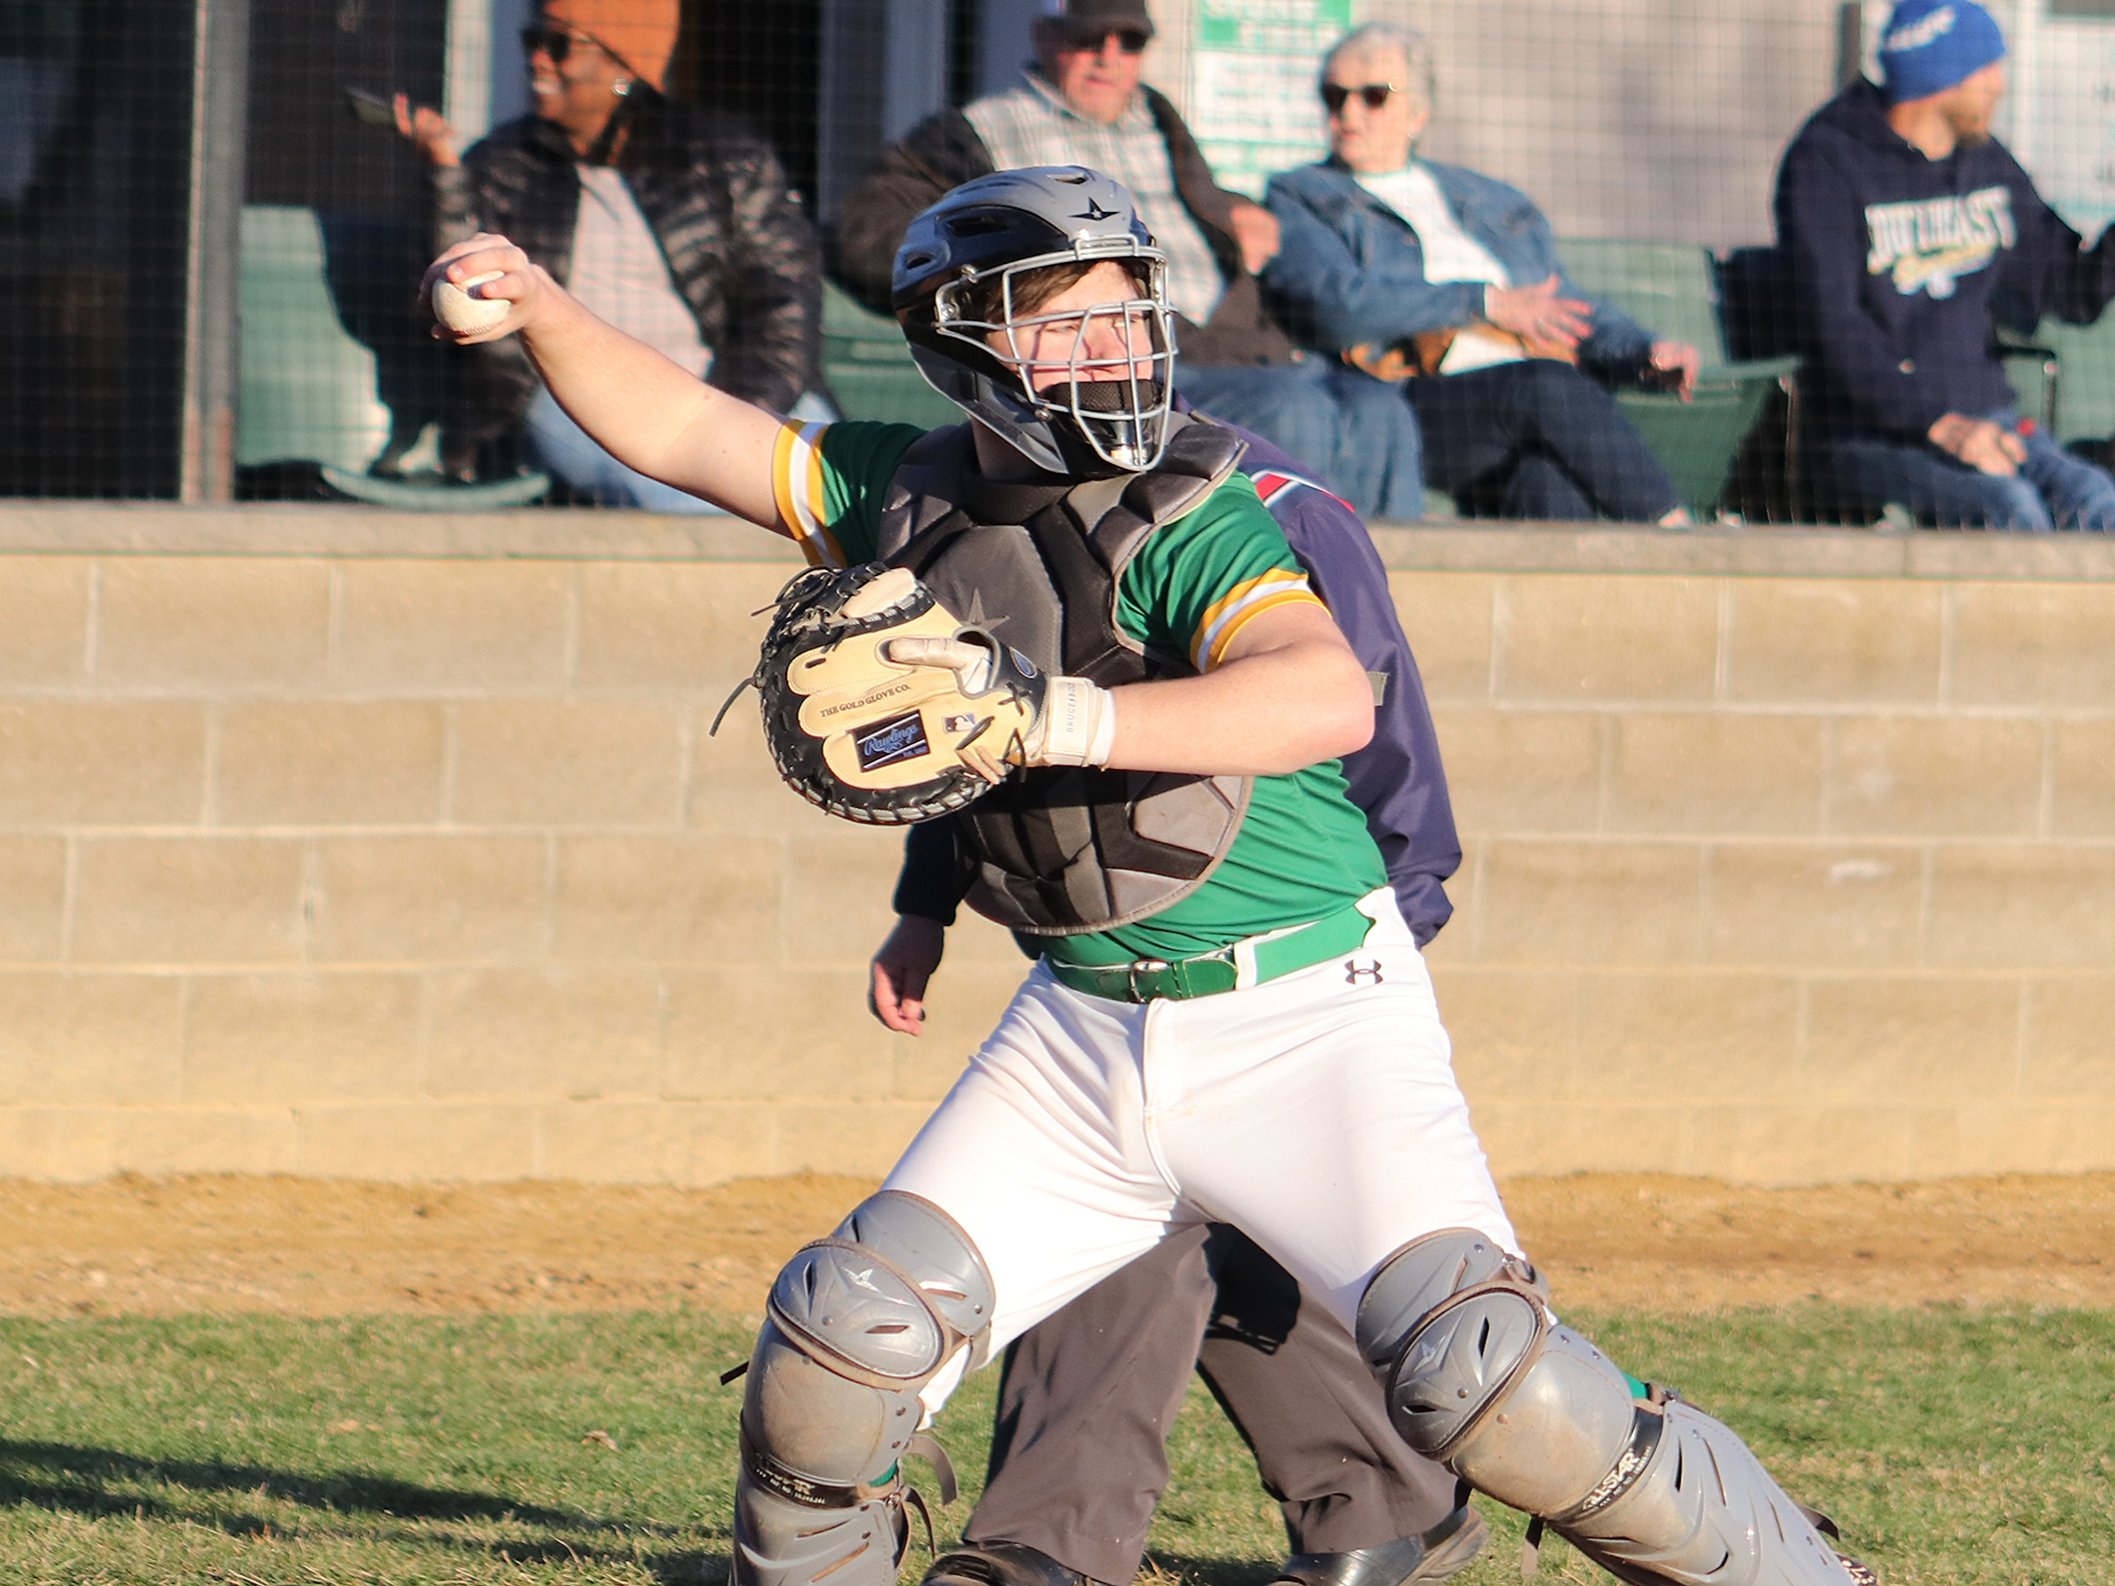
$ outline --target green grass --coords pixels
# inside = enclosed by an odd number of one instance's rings
[[[450,1586],[519,1581],[676,1586],[724,1577],[738,1388],[719,1387],[717,1371],[747,1354],[747,1331],[708,1315],[637,1314],[549,1318],[0,1322],[0,1582]],[[1834,1513],[1891,1586],[2115,1586],[2115,1316],[2105,1312],[1864,1312],[1802,1307],[1707,1317],[1582,1316],[1574,1319],[1635,1371],[1675,1384],[1741,1430],[1795,1494]],[[1198,1586],[1261,1586],[1283,1547],[1282,1533],[1239,1444],[1203,1394],[1194,1394],[1175,1437],[1177,1476],[1154,1537],[1158,1567]],[[958,1526],[981,1473],[993,1379],[987,1372],[959,1393],[941,1428],[969,1491],[938,1519],[943,1544]],[[1499,1541],[1461,1581],[1476,1586],[1515,1580],[1516,1521],[1488,1506]],[[1580,1583],[1604,1579],[1555,1542],[1544,1554],[1544,1579]]]

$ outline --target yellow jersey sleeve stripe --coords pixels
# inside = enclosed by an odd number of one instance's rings
[[[1256,617],[1271,609],[1296,604],[1323,606],[1323,602],[1309,590],[1285,590],[1239,609],[1221,627],[1205,657],[1200,670],[1210,670],[1223,663],[1226,650],[1236,635]]]
[[[827,508],[819,439],[828,425],[818,422],[804,424],[788,420],[775,439],[772,466],[773,489],[782,531],[794,540],[810,565],[844,567],[844,553],[824,524]]]
[[[1293,603],[1323,604],[1312,590],[1305,573],[1276,568],[1255,579],[1244,581],[1208,608],[1195,633],[1191,649],[1191,662],[1201,674],[1219,665],[1233,636],[1255,617],[1268,610]]]

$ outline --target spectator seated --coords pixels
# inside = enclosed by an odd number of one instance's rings
[[[1700,356],[1694,346],[1648,330],[1612,302],[1591,299],[1567,275],[1547,219],[1524,193],[1474,171],[1425,161],[1414,152],[1434,113],[1433,51],[1422,35],[1391,23],[1368,23],[1341,38],[1324,59],[1320,88],[1332,152],[1327,160],[1273,176],[1266,198],[1282,232],[1264,281],[1288,326],[1313,349],[1397,386],[1421,425],[1425,477],[1473,515],[1570,521],[1601,519],[1683,526],[1694,520],[1682,494],[1609,393],[1612,385],[1634,384],[1690,397]]]

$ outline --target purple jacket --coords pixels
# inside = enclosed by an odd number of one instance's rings
[[[1462,859],[1436,737],[1417,666],[1394,608],[1383,564],[1361,520],[1348,505],[1310,480],[1288,455],[1248,431],[1236,429],[1249,443],[1242,464],[1367,671],[1384,681],[1371,742],[1342,761],[1350,798],[1364,811],[1404,917],[1420,947],[1430,941],[1453,912],[1443,885]],[[942,819],[911,828],[894,900],[895,912],[952,923],[967,883],[956,863],[952,824]]]

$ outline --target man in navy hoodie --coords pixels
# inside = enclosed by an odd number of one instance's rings
[[[2115,531],[2115,481],[2021,419],[1993,346],[1993,306],[2000,301],[2029,321],[2050,312],[2073,324],[2093,322],[2115,292],[2115,226],[2091,250],[2041,199],[2023,168],[1989,133],[1993,111],[2006,88],[2004,40],[1996,22],[1975,0],[1900,0],[1880,40],[1881,83],[1856,81],[1815,113],[1790,144],[1779,172],[1775,208],[1780,245],[1789,258],[1808,379],[1804,431],[1809,477],[1822,514],[1870,517],[1895,502],[1924,522],[1955,527]]]

